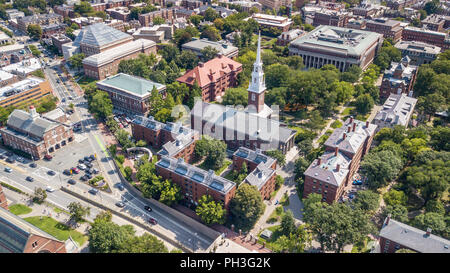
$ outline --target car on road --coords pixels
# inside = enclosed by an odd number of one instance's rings
[[[77,167],[81,170],[85,170],[86,169],[86,165],[82,164],[79,164]]]
[[[78,168],[74,167],[70,169],[72,170],[72,172],[76,174],[78,174],[80,171]]]
[[[49,175],[54,176],[56,173],[52,170],[50,170],[46,173]]]
[[[150,212],[152,211],[152,208],[149,206],[144,206],[144,209]]]
[[[354,185],[362,185],[363,184],[362,180],[355,180],[351,183]]]
[[[63,172],[63,174],[68,175],[68,176],[72,174],[71,173],[69,169],[65,169]]]
[[[48,160],[46,161],[51,161],[53,157],[51,155],[47,154],[44,156],[44,159]]]
[[[88,191],[88,192],[94,195],[96,195],[98,193],[98,189],[92,188]]]
[[[37,166],[37,164],[33,162],[33,164],[32,162],[29,166],[32,168],[36,168]]]
[[[121,208],[122,208],[126,205],[122,202],[120,201],[115,204],[115,205]]]
[[[27,181],[32,182],[34,181],[34,178],[29,176],[27,176],[26,179]]]
[[[6,162],[10,163],[14,163],[16,161],[14,159],[9,157],[9,158],[6,159]]]
[[[69,184],[74,185],[76,184],[76,181],[73,179],[69,179],[68,182]]]
[[[8,167],[4,167],[6,168],[4,169],[6,172],[11,173],[12,171],[12,169]]]
[[[62,102],[66,102],[66,98],[64,98],[60,101]]]
[[[49,192],[53,192],[56,190],[50,186],[47,186],[46,191]]]
[[[84,175],[80,177],[80,180],[85,181],[89,180],[88,179],[86,175]]]
[[[148,220],[148,222],[154,225],[158,224],[157,223],[156,219],[150,217]]]
[[[25,159],[21,157],[17,157],[17,159],[16,160],[21,163],[24,163],[25,161]]]
[[[116,187],[121,191],[123,191],[124,190],[124,186],[120,183],[118,183]]]

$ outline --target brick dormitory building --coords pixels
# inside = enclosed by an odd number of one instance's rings
[[[413,94],[413,88],[416,78],[418,71],[418,66],[412,65],[410,64],[411,60],[408,56],[404,56],[400,62],[392,62],[390,68],[385,70],[380,88],[380,98],[386,98],[393,94],[401,94],[403,93],[411,97]]]
[[[22,151],[32,155],[34,159],[40,159],[46,155],[52,153],[56,150],[68,144],[74,140],[74,136],[72,127],[64,123],[66,118],[65,115],[57,119],[53,119],[56,111],[61,111],[58,108],[42,116],[38,114],[33,106],[30,106],[30,112],[28,113],[22,110],[16,109],[12,112],[8,119],[6,126],[0,130],[4,144],[11,147]]]
[[[377,125],[372,124],[354,119],[350,116],[341,128],[337,128],[331,135],[324,144],[325,148],[324,154],[312,162],[308,168],[304,173],[305,177],[303,197],[305,198],[312,193],[317,193],[322,195],[324,201],[330,204],[335,201],[338,201],[345,191],[351,184],[353,176],[359,167],[361,159],[369,151],[375,132]]]

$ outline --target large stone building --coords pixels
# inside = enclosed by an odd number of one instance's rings
[[[314,26],[327,25],[341,27],[346,27],[347,23],[350,18],[350,14],[348,12],[344,11],[339,11],[322,8],[314,13],[312,26],[313,25]]]
[[[338,201],[346,190],[351,186],[353,177],[359,167],[361,159],[369,151],[377,126],[368,122],[359,121],[349,117],[341,128],[337,128],[330,136],[324,144],[325,148],[324,154],[312,162],[308,169],[304,172],[305,178],[303,196],[305,198],[312,193],[317,193],[322,195],[324,201],[330,204],[335,201]]]
[[[201,137],[198,132],[188,127],[183,126],[179,123],[175,123],[169,122],[165,124],[157,121],[151,116],[147,117],[137,116],[131,123],[133,138],[137,140],[144,140],[147,144],[156,149],[161,149],[157,154],[159,159],[164,155],[169,157],[178,158],[183,158],[185,162],[191,162],[194,157],[195,142]]]
[[[299,29],[293,29],[286,32],[281,33],[281,34],[277,39],[277,45],[285,46],[296,39],[307,34],[307,32],[303,30]]]
[[[412,96],[413,91],[413,87],[415,82],[418,71],[418,66],[412,65],[410,63],[410,59],[407,55],[401,59],[401,62],[392,62],[390,68],[385,70],[380,88],[380,97],[385,98],[393,94],[401,94],[403,93]]]
[[[167,21],[172,21],[172,20],[175,16],[175,9],[173,8],[165,8],[151,12],[143,14],[138,15],[138,19],[141,24],[141,25],[146,27],[150,26],[153,21],[154,17],[160,17]]]
[[[375,19],[366,21],[366,30],[378,33],[383,34],[384,38],[390,38],[393,40],[394,44],[402,38],[402,32],[403,28],[400,25],[400,21],[393,20],[381,18],[377,18]]]
[[[450,17],[442,15],[435,14],[431,14],[423,20],[422,19],[422,23],[424,26],[426,28],[433,31],[443,32],[448,26],[450,18]]]
[[[403,93],[401,94],[391,94],[384,104],[382,109],[379,110],[376,115],[372,121],[372,123],[378,126],[376,131],[378,131],[385,127],[389,128],[393,128],[398,125],[406,127],[408,126],[416,104],[417,103],[417,99],[410,97]]]
[[[160,160],[155,165],[157,173],[164,179],[168,179],[180,186],[182,194],[186,203],[198,205],[198,200],[204,195],[210,195],[215,201],[221,203],[227,211],[231,201],[235,194],[236,188],[236,183],[214,174],[213,170],[207,171],[184,162],[183,158],[178,158],[178,159],[164,155],[162,155]]]
[[[4,208],[0,207],[0,253],[67,253],[66,246],[66,242],[57,239],[51,235],[45,232]]]
[[[441,237],[432,234],[432,229],[430,228],[424,231],[418,229],[390,218],[392,217],[388,215],[385,220],[379,234],[380,253],[394,253],[400,249],[408,249],[420,253],[443,253],[450,254],[449,244],[450,246],[450,241]]]
[[[290,6],[293,4],[288,0],[258,0],[257,2],[259,3],[265,8],[278,11],[279,10],[281,6]]]
[[[133,33],[132,35],[135,40],[138,39],[146,39],[154,41],[156,43],[162,43],[167,41],[171,39],[173,35],[174,29],[173,25],[164,24],[162,25],[157,25],[150,27],[144,27],[140,28]]]
[[[162,84],[157,83],[138,77],[120,73],[119,74],[112,76],[96,83],[98,89],[102,90],[108,93],[111,99],[114,108],[122,112],[141,115],[147,114],[149,110],[148,100],[153,90],[157,90],[157,92],[164,93],[166,86]]]
[[[6,126],[0,130],[4,144],[11,147],[22,151],[32,155],[34,159],[41,159],[46,155],[52,153],[73,141],[74,137],[72,127],[64,123],[45,117],[41,117],[33,106],[30,106],[30,112],[28,113],[22,110],[16,109],[12,112],[8,119]]]
[[[15,44],[11,45],[8,45],[0,47],[0,67],[2,67],[15,63],[19,62],[26,59],[32,58],[33,56],[31,52],[28,47],[26,47],[22,44]]]
[[[293,41],[289,46],[289,55],[297,55],[302,57],[306,68],[320,68],[324,65],[329,64],[335,65],[340,71],[345,71],[351,65],[356,65],[364,69],[368,67],[372,62],[377,52],[381,47],[383,40],[383,36],[377,33],[359,30],[329,26],[320,26],[309,33]]]
[[[220,54],[219,56],[205,63],[201,63],[193,69],[187,72],[182,76],[177,79],[178,82],[183,83],[192,88],[196,84],[202,89],[202,100],[207,102],[214,101],[221,98],[225,93],[226,89],[237,86],[237,76],[242,70],[242,64]]]
[[[30,77],[25,79],[0,88],[0,107],[6,107],[10,106],[17,107],[27,103],[31,101],[38,100],[48,95],[52,95],[52,89],[48,81],[40,78],[34,77]]]
[[[215,49],[217,53],[229,58],[233,58],[237,56],[238,56],[238,48],[227,42],[222,40],[217,42],[211,41],[205,38],[201,39],[196,39],[186,43],[182,45],[182,50],[189,50],[193,52],[198,56],[202,56],[202,50],[207,47],[211,47]]]
[[[259,25],[262,28],[276,28],[282,31],[283,32],[288,31],[293,22],[290,18],[286,17],[270,15],[266,14],[258,13],[254,13],[251,18],[255,20]]]
[[[258,42],[256,59],[253,67],[252,76],[248,89],[248,105],[246,109],[241,110],[216,104],[211,104],[199,100],[195,104],[191,112],[191,128],[219,140],[224,140],[229,149],[235,150],[240,147],[245,147],[253,149],[260,149],[264,151],[271,150],[279,150],[286,154],[293,147],[294,141],[295,131],[288,128],[276,120],[270,118],[273,110],[266,105],[264,101],[266,90],[261,58],[261,39],[259,35]]]
[[[411,64],[418,66],[424,64],[428,64],[435,60],[440,52],[441,52],[441,48],[437,46],[432,45],[421,42],[409,41],[401,41],[394,45],[398,49],[402,52],[402,57],[408,56],[411,60]]]
[[[156,43],[152,41],[143,39],[138,39],[107,50],[97,54],[89,56],[83,60],[83,66],[85,75],[98,80],[102,80],[117,73],[118,71],[120,61],[125,60],[134,59],[140,54],[150,55],[152,53],[156,55]]]

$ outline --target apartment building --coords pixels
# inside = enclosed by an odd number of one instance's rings
[[[425,43],[421,42],[409,41],[401,41],[394,45],[398,49],[402,52],[402,57],[408,56],[411,59],[410,64],[418,66],[424,64],[428,64],[435,60],[441,51],[440,47]]]
[[[48,81],[40,78],[34,77],[30,77],[25,79],[5,86],[0,89],[0,107],[6,107],[10,106],[17,107],[27,103],[31,101],[40,99],[48,95],[52,95],[52,89]]]
[[[422,42],[440,47],[442,51],[450,48],[450,42],[448,41],[448,37],[446,33],[428,30],[427,29],[408,26],[409,27],[405,27],[402,33],[402,40],[407,41],[411,41]]]
[[[383,34],[384,38],[390,38],[393,40],[394,44],[402,38],[402,31],[403,29],[400,24],[401,22],[399,21],[382,18],[377,18],[375,19],[366,21],[366,30],[378,33]]]
[[[278,11],[279,10],[281,6],[291,6],[292,4],[290,1],[286,0],[258,0],[257,2],[259,3],[265,8]]]
[[[55,13],[51,13],[47,14],[35,14],[30,16],[18,17],[17,20],[17,25],[18,29],[25,33],[27,32],[27,29],[28,25],[33,24],[39,25],[42,27],[46,25],[59,24],[63,23],[63,16],[60,15]]]
[[[175,9],[173,8],[165,8],[158,10],[144,14],[139,14],[138,19],[141,24],[141,25],[146,27],[150,26],[152,22],[155,17],[160,17],[167,21],[172,21],[172,20],[175,16]]]

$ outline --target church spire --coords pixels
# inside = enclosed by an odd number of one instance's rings
[[[252,78],[248,88],[248,105],[256,108],[257,113],[264,109],[264,94],[266,89],[263,68],[263,64],[261,60],[261,37],[259,32],[258,38],[257,51],[256,59],[254,65],[253,64]]]

